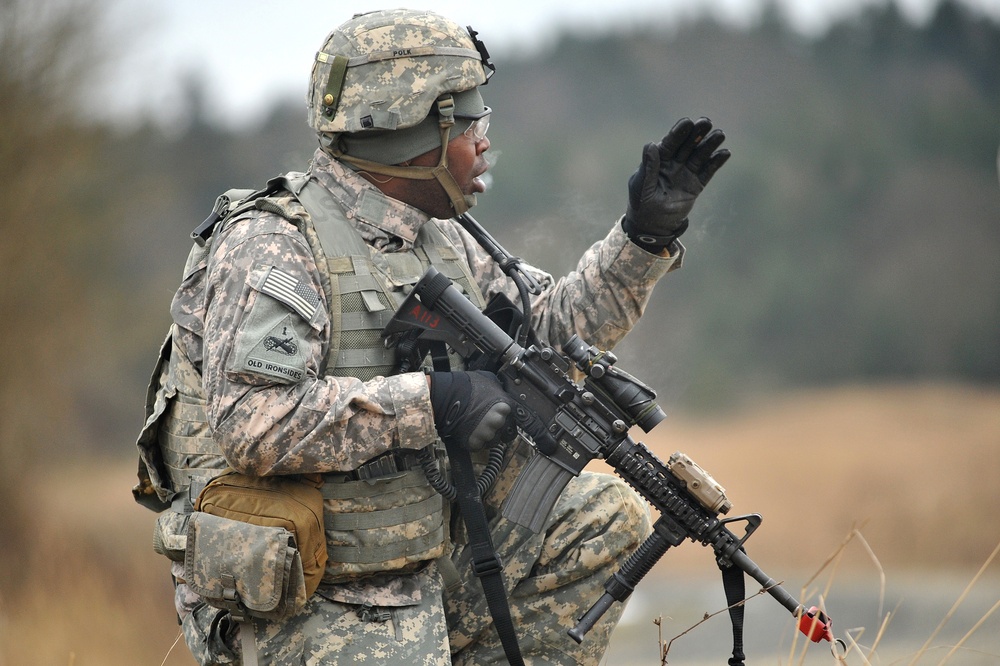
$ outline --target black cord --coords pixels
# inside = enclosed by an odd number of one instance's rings
[[[525,347],[531,324],[531,315],[530,294],[538,294],[542,293],[542,287],[534,277],[522,268],[523,260],[509,253],[467,212],[455,218],[459,223],[496,262],[503,272],[514,282],[520,297],[523,317],[516,338],[519,345]]]
[[[507,449],[506,444],[499,443],[490,449],[489,456],[487,464],[477,480],[477,487],[481,497],[485,496],[495,483],[502,469]]]
[[[443,476],[437,461],[433,445],[417,451],[417,458],[430,485],[448,501],[454,501],[457,496],[457,488]],[[502,469],[507,450],[506,444],[500,443],[490,449],[488,461],[486,465],[476,482],[478,491],[481,497],[485,496],[496,482]]]
[[[417,454],[418,460],[430,485],[448,501],[451,502],[457,498],[457,491],[454,485],[449,482],[442,474],[437,462],[433,445],[428,446],[419,450]]]

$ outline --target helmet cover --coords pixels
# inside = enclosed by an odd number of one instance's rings
[[[484,46],[470,31],[433,12],[398,9],[356,15],[329,34],[313,65],[308,102],[308,120],[311,127],[321,133],[359,132],[401,129],[415,126],[428,116],[435,101],[443,94],[466,91],[487,83],[487,68],[493,70]]]

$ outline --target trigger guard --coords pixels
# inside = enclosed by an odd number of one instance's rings
[[[514,414],[514,420],[518,427],[533,444],[538,451],[547,456],[555,453],[557,449],[557,443],[537,416],[521,406],[516,406]]]

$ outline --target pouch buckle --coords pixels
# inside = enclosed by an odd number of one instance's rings
[[[234,621],[239,622],[246,622],[249,618],[245,607],[242,603],[238,592],[236,588],[234,575],[229,574],[222,574],[221,581],[223,585],[222,599]]]
[[[391,619],[391,612],[385,609],[381,609],[372,605],[371,603],[366,602],[357,609],[356,614],[362,621],[371,622],[384,622]]]

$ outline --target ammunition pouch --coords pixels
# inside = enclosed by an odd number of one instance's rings
[[[250,477],[229,469],[210,481],[197,497],[187,527],[185,571],[196,575],[195,591],[210,600],[217,597],[201,593],[198,586],[219,593],[222,576],[229,575],[240,581],[236,574],[242,572],[244,583],[258,584],[253,577],[259,575],[272,577],[259,584],[271,586],[266,599],[279,596],[274,577],[284,575],[295,576],[296,570],[302,579],[304,598],[308,598],[320,584],[327,561],[327,551],[323,525],[323,497],[319,489],[322,482],[300,477]],[[254,597],[255,605],[243,598],[247,591],[236,588],[245,606],[254,612],[279,612],[274,608],[265,608],[264,598]],[[296,581],[284,580],[287,599]],[[272,558],[266,566],[253,560],[261,557]],[[220,520],[206,519],[206,514]],[[218,562],[206,562],[206,557]],[[295,553],[286,552],[286,546]]]
[[[190,514],[167,510],[158,515],[154,525],[153,542],[153,548],[155,552],[164,556],[173,561],[184,562],[187,531]]]
[[[257,525],[200,512],[192,513],[188,524],[184,579],[189,588],[213,606],[230,611],[235,621],[242,622],[250,616],[279,621],[302,610],[308,598],[300,554],[293,534],[286,527]]]

